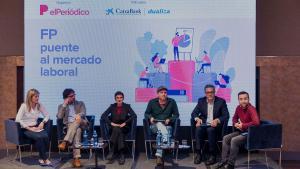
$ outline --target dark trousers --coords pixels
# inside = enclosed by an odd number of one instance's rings
[[[211,155],[215,155],[216,153],[215,151],[216,147],[217,137],[218,139],[217,134],[220,134],[221,128],[220,126],[215,127],[205,126],[199,126],[201,127],[196,127],[195,131],[196,147],[197,153],[201,153],[203,150],[204,145],[204,141],[207,137],[208,141],[209,148],[209,152]]]
[[[245,144],[246,140],[247,137],[242,135],[241,136],[239,131],[237,131],[223,137],[222,146],[222,162],[226,162],[227,160],[230,164],[234,165],[236,157],[237,157],[239,151],[239,147]]]
[[[176,60],[176,55],[177,57],[178,62],[179,60],[179,52],[178,47],[174,47],[173,51],[174,53],[174,60]]]
[[[121,152],[123,152],[125,147],[125,139],[127,132],[128,134],[128,129],[125,125],[123,128],[117,127],[112,126],[111,131],[111,136],[110,140],[112,144],[114,153]]]
[[[27,130],[25,130],[24,133],[28,138],[34,140],[37,151],[38,149],[39,154],[39,158],[45,160],[47,159],[47,157],[46,153],[48,148],[49,142],[48,133],[44,130],[40,132],[35,132]]]

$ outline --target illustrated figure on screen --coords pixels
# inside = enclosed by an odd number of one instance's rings
[[[179,52],[178,45],[179,47],[179,42],[184,39],[184,35],[181,35],[181,37],[177,31],[175,34],[175,36],[172,40],[173,49],[174,55],[174,59],[176,62],[176,58],[179,62]]]
[[[204,87],[205,97],[199,98],[196,106],[191,114],[191,117],[194,122],[195,128],[196,150],[197,155],[194,160],[194,164],[200,164],[204,160],[203,157],[204,156],[203,152],[204,144],[205,144],[204,140],[208,138],[208,152],[209,157],[205,163],[207,165],[211,165],[216,163],[216,147],[217,139],[222,137],[222,129],[224,124],[228,122],[229,116],[227,105],[225,100],[219,97],[215,96],[215,89],[214,85],[209,84]]]
[[[149,78],[148,76],[149,72],[148,67],[144,67],[146,68],[140,73],[140,77],[139,81],[142,82],[146,82],[146,88],[149,88],[150,87]]]
[[[200,60],[200,58],[196,58],[196,62],[198,66],[198,68],[197,72],[199,73],[201,73],[199,72],[204,73],[205,67],[207,67],[211,68],[211,61],[209,57],[207,52],[204,50],[203,54],[204,52],[204,54]]]
[[[81,137],[82,129],[84,129],[88,128],[88,121],[86,118],[86,108],[84,102],[80,101],[77,101],[75,97],[76,95],[74,90],[69,88],[68,88],[63,91],[63,99],[64,99],[63,103],[58,106],[58,110],[57,117],[59,119],[63,119],[63,123],[67,126],[67,132],[63,140],[58,146],[59,149],[63,151],[68,147],[66,146],[73,144],[73,147],[75,147],[81,144]],[[81,167],[81,164],[79,158],[81,157],[80,150],[80,149],[73,148],[73,159],[74,157],[73,163],[73,167]]]
[[[111,152],[108,156],[108,162],[106,163],[110,164],[114,163],[115,159],[119,157],[118,161],[121,166],[125,163],[125,158],[124,154],[126,146],[125,145],[125,141],[127,133],[129,133],[131,128],[131,123],[134,118],[136,118],[136,114],[133,110],[130,105],[123,102],[124,100],[124,96],[123,92],[119,91],[117,91],[114,96],[115,98],[115,103],[110,105],[101,116],[101,119],[103,119],[111,129],[110,136],[110,140],[112,144]]]
[[[153,66],[157,72],[162,72],[162,68],[161,64],[164,64],[162,63],[163,59],[160,58],[159,53],[155,53],[155,54],[151,59],[152,64],[153,62]]]
[[[34,89],[29,89],[31,90],[28,90],[25,103],[22,103],[18,111],[15,121],[20,123],[22,130],[23,128],[24,134],[25,136],[35,141],[35,144],[36,148],[39,152],[39,159],[38,161],[41,166],[51,166],[51,163],[46,154],[47,148],[49,145],[49,138],[47,132],[44,128],[45,124],[48,122],[49,118],[49,114],[43,105],[39,102],[39,98],[40,94],[38,90]],[[44,116],[44,118],[42,122],[38,124],[37,120],[40,115]]]
[[[170,134],[172,130],[172,125],[179,116],[178,108],[175,100],[167,96],[167,88],[163,86],[160,86],[157,90],[157,98],[155,98],[149,101],[145,112],[145,119],[149,121],[151,133],[155,135],[158,134],[162,137],[159,140],[159,143],[162,139],[162,143],[166,143],[168,138],[168,134]],[[161,148],[157,148],[156,153],[157,160],[157,164],[158,166],[163,165],[163,151]]]
[[[236,157],[237,157],[239,150],[239,148],[243,146],[246,142],[247,138],[247,131],[250,126],[256,126],[260,124],[260,122],[258,114],[255,107],[251,105],[248,92],[242,91],[238,93],[238,98],[239,104],[236,108],[235,113],[232,119],[232,123],[234,128],[234,132],[223,137],[222,145],[222,149],[221,160],[218,164],[216,168],[219,169],[234,169]]]
[[[230,77],[227,75],[220,73],[219,74],[219,80],[215,81],[215,85],[219,86],[221,88],[226,88],[227,86],[227,84],[229,84]]]

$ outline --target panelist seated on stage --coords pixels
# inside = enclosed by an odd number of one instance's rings
[[[153,134],[157,134],[157,131],[160,131],[162,135],[163,140],[166,140],[168,136],[168,131],[171,127],[171,125],[179,116],[178,108],[175,100],[167,96],[167,88],[163,86],[160,86],[157,90],[157,95],[158,97],[153,99],[148,102],[147,108],[145,112],[145,119],[150,121],[150,127],[151,131]],[[159,148],[157,148],[156,153],[157,161],[157,165],[159,166],[163,164],[163,150]]]
[[[191,115],[192,119],[194,119],[196,127],[195,131],[196,147],[196,157],[194,160],[194,164],[200,164],[203,160],[203,155],[204,141],[207,137],[209,148],[208,146],[209,153],[209,157],[207,161],[206,160],[206,165],[211,165],[216,163],[216,148],[217,138],[220,138],[222,134],[223,124],[228,122],[229,116],[227,105],[225,100],[219,97],[215,96],[215,87],[209,84],[204,87],[205,97],[199,98],[198,102]]]
[[[44,130],[44,125],[49,119],[49,114],[46,110],[44,106],[39,102],[39,91],[35,89],[31,89],[27,92],[26,101],[20,107],[17,114],[16,119],[15,121],[20,123],[23,132],[24,130],[24,135],[30,139],[34,140],[37,151],[38,149],[39,155],[39,162],[40,166],[51,165],[51,163],[46,154],[47,150],[48,150],[49,142],[48,134],[46,130]],[[41,115],[45,116],[42,122],[38,124],[37,121],[40,115]]]
[[[84,102],[80,101],[77,101],[75,97],[76,95],[74,90],[68,88],[63,91],[63,99],[64,99],[63,103],[58,106],[58,110],[57,117],[59,119],[63,119],[63,123],[67,126],[67,132],[63,140],[58,146],[59,150],[64,150],[68,147],[66,146],[73,144],[73,148],[81,144],[81,137],[82,129],[86,129],[88,126],[88,121],[86,118],[86,108]],[[73,167],[81,167],[81,164],[79,158],[81,157],[80,150],[75,148],[73,150]]]
[[[119,157],[118,163],[122,166],[125,162],[125,158],[124,154],[125,148],[125,140],[126,136],[130,131],[130,126],[133,119],[136,118],[136,114],[133,110],[130,105],[123,102],[124,100],[124,95],[121,91],[117,91],[114,96],[116,101],[115,103],[110,105],[102,115],[101,118],[102,119],[110,126],[110,133],[111,131],[110,141],[112,144],[112,148],[109,156],[108,157],[108,164],[112,164],[115,160],[115,159]]]
[[[249,101],[249,95],[246,91],[239,92],[238,97],[239,104],[236,109],[235,113],[232,119],[232,123],[234,127],[235,131],[234,132],[223,137],[222,146],[222,152],[221,161],[216,168],[221,169],[234,169],[235,161],[239,151],[239,147],[240,147],[246,143],[247,135],[247,131],[250,126],[257,126],[261,123],[260,122],[257,112],[254,106],[251,105]]]

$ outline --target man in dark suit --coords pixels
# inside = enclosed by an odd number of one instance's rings
[[[223,99],[215,96],[215,87],[209,84],[205,86],[204,90],[205,92],[205,97],[199,98],[198,103],[193,111],[191,115],[195,121],[196,131],[195,129],[196,149],[197,156],[194,160],[194,164],[199,164],[203,161],[202,155],[202,151],[205,139],[207,134],[209,149],[209,157],[207,161],[206,160],[206,165],[213,165],[216,161],[216,154],[215,150],[217,139],[221,134],[223,124],[228,122],[229,117],[229,113],[227,107],[226,101]]]

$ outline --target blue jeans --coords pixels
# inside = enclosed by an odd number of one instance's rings
[[[170,126],[165,126],[163,123],[159,122],[150,126],[151,131],[153,134],[157,134],[157,131],[160,130],[162,134],[162,138],[163,142],[166,142],[167,140],[168,135],[168,131],[171,127],[172,130],[172,127]],[[159,157],[162,157],[163,155],[163,150],[159,148],[157,148],[156,153],[155,155]]]
[[[25,130],[24,133],[28,138],[34,140],[36,148],[39,152],[39,158],[45,160],[47,159],[47,157],[46,153],[48,148],[47,147],[49,146],[49,142],[48,133],[44,130],[40,132],[35,132],[27,130]]]

